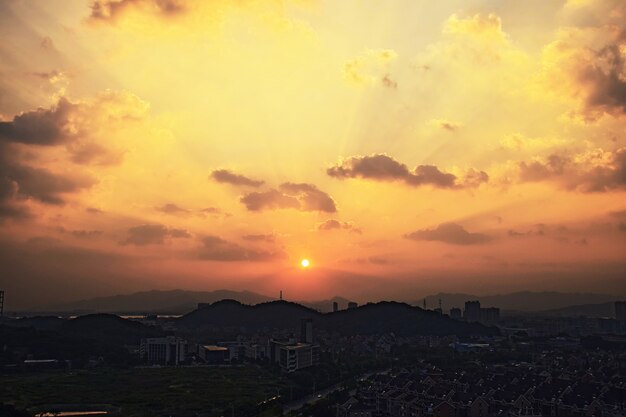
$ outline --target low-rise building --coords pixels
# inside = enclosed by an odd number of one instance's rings
[[[187,360],[188,350],[188,344],[186,340],[172,336],[167,337],[142,339],[140,346],[140,358],[151,364],[170,365],[178,365],[183,363]]]

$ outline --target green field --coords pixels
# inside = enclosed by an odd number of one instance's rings
[[[125,416],[222,416],[236,416],[257,415],[260,409],[254,405],[264,400],[275,396],[280,389],[282,393],[285,386],[276,375],[257,367],[235,368],[159,368],[103,369],[65,373],[49,373],[6,375],[0,375],[0,402],[11,403],[20,408],[28,408],[49,404],[110,404],[121,408],[121,414]],[[274,415],[270,411],[262,415]]]

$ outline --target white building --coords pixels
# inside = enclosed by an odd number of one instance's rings
[[[167,337],[142,339],[140,346],[140,357],[151,364],[172,365],[178,365],[186,361],[188,353],[188,341],[172,336]]]

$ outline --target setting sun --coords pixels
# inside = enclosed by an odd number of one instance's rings
[[[310,265],[310,261],[307,259],[302,259],[300,263],[301,267],[304,268],[308,268]]]

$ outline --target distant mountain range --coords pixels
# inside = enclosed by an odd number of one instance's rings
[[[607,302],[609,303],[590,304],[578,305],[561,308],[542,311],[535,314],[546,317],[576,317],[583,316],[593,318],[615,318],[615,302]]]
[[[426,308],[430,309],[438,307],[440,299],[444,312],[448,312],[451,308],[455,307],[463,309],[465,301],[474,300],[479,300],[482,307],[499,307],[501,310],[511,312],[535,312],[552,311],[565,308],[592,304],[609,303],[622,299],[616,296],[590,293],[533,292],[515,292],[515,293],[484,296],[479,296],[467,294],[461,294],[441,293],[426,297]],[[423,300],[418,300],[410,304],[423,306]]]
[[[147,313],[168,314],[186,314],[196,309],[199,303],[212,303],[226,299],[235,300],[243,304],[252,305],[274,301],[274,298],[248,291],[235,291],[227,290],[203,291],[169,290],[171,291],[150,291],[131,294],[103,297],[43,307],[33,310],[41,312],[60,312],[77,314],[96,313],[141,314]],[[548,315],[589,315],[593,317],[606,317],[613,302],[621,298],[616,296],[587,293],[532,292],[515,292],[517,293],[482,296],[463,294],[440,293],[426,297],[426,310],[438,307],[440,299],[445,314],[450,308],[457,307],[463,309],[465,301],[478,299],[484,307],[499,307],[504,312],[535,313],[544,312]],[[299,304],[320,312],[331,312],[333,302],[337,302],[340,310],[346,309],[349,300],[341,297],[335,297],[331,299],[318,301],[298,301]],[[423,299],[408,303],[423,308]]]
[[[131,294],[102,297],[48,306],[32,310],[40,312],[56,312],[82,314],[93,313],[142,314],[148,313],[165,314],[184,314],[196,310],[198,303],[211,303],[227,299],[236,300],[243,304],[253,305],[272,301],[277,299],[248,291],[219,290],[213,291],[196,291],[176,290],[162,291],[152,290],[154,291],[140,292]],[[322,312],[332,311],[333,302],[337,302],[341,309],[347,308],[348,300],[341,297],[335,297],[328,300],[314,301],[310,302],[302,301],[298,303]]]

